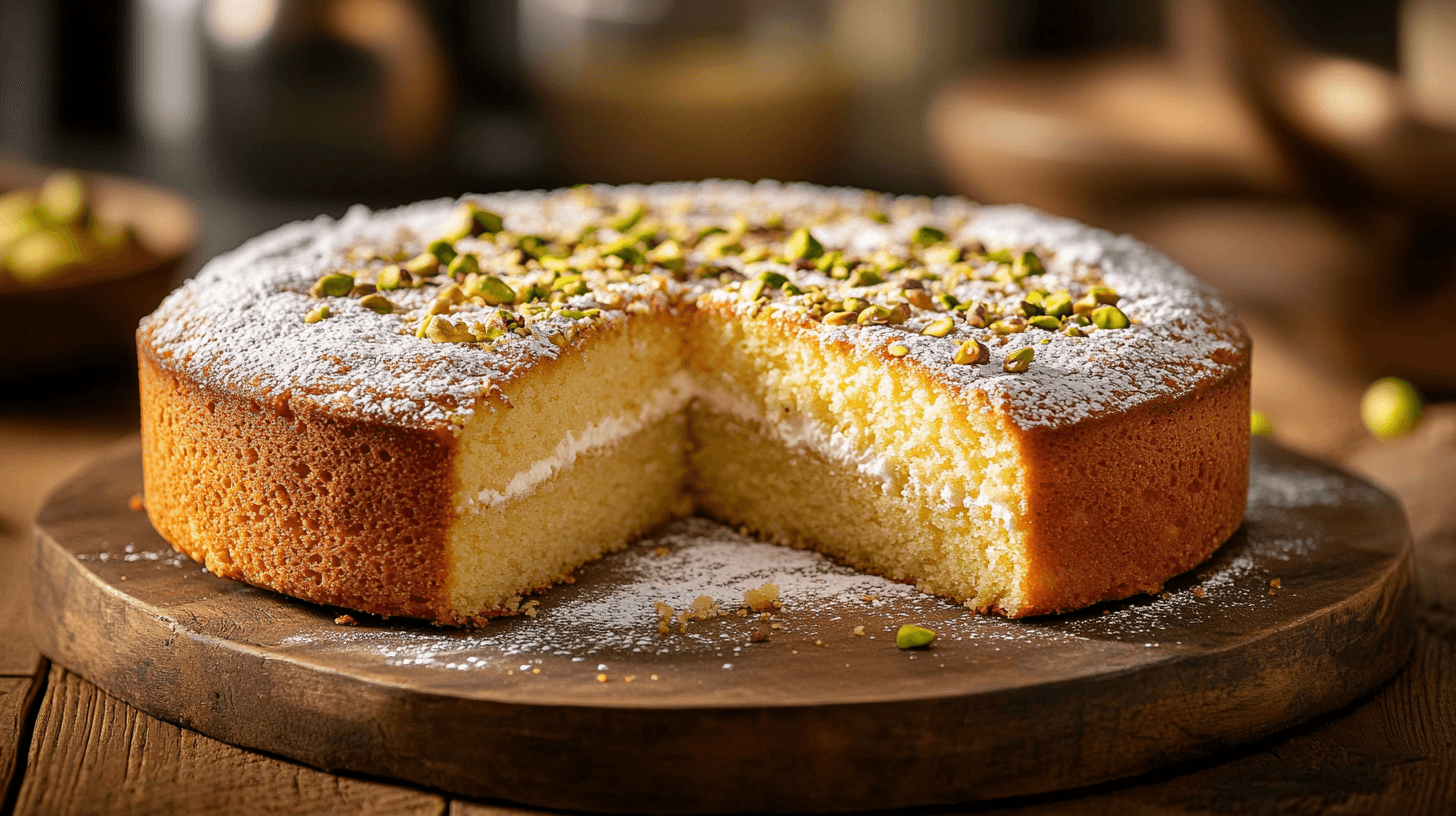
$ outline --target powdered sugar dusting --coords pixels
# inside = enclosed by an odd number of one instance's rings
[[[902,326],[817,327],[821,343],[848,343],[862,352],[879,354],[891,343],[907,344],[910,353],[893,364],[928,366],[954,387],[990,398],[967,403],[998,405],[1023,427],[1061,426],[1158,398],[1178,396],[1241,363],[1248,340],[1218,296],[1164,256],[1133,240],[1021,207],[978,207],[963,200],[900,198],[803,184],[712,182],[593,189],[598,202],[638,200],[692,228],[745,214],[754,219],[780,218],[786,228],[807,223],[826,248],[869,253],[904,244],[919,226],[934,225],[960,241],[979,241],[989,247],[1035,248],[1048,258],[1044,287],[1052,289],[1086,278],[1090,268],[1123,296],[1120,305],[1136,325],[1077,338],[1037,330],[994,339],[989,365],[953,365],[950,360],[959,343],[984,331],[960,327],[946,337],[921,336],[922,315]],[[538,363],[565,353],[554,339],[571,321],[553,318],[516,342],[490,350],[465,343],[434,343],[416,338],[408,326],[428,303],[430,290],[391,292],[400,314],[379,316],[349,299],[335,299],[333,318],[308,325],[301,318],[313,305],[308,288],[321,275],[359,262],[351,255],[359,246],[383,246],[416,253],[438,231],[456,202],[437,199],[379,213],[355,206],[339,221],[326,218],[284,226],[213,260],[143,323],[143,333],[164,365],[250,399],[287,401],[294,411],[317,407],[332,413],[417,427],[442,427],[461,422],[492,386],[504,387]],[[547,235],[573,235],[601,211],[582,205],[569,191],[509,193],[468,197],[501,214],[509,231]],[[614,285],[608,304],[583,295],[571,308],[602,308],[607,321],[628,320],[634,307],[733,299],[717,279],[683,283],[661,278]],[[1005,374],[1000,365],[1008,352],[1032,345],[1037,360],[1025,374]],[[799,284],[845,287],[812,269],[774,266]],[[988,297],[987,287],[968,283],[964,296]],[[889,214],[888,225],[870,219],[871,211]],[[800,318],[769,308],[786,321]]]

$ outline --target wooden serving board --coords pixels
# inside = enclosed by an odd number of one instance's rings
[[[57,491],[39,517],[34,583],[39,645],[54,659],[150,714],[220,739],[326,768],[393,777],[463,794],[557,808],[625,812],[871,809],[994,798],[1061,789],[1127,776],[1259,738],[1354,701],[1391,676],[1407,660],[1413,637],[1409,533],[1398,505],[1371,485],[1260,441],[1255,443],[1249,509],[1243,529],[1205,565],[1171,582],[1163,596],[1110,604],[1067,616],[1019,621],[991,618],[803,552],[761,544],[703,519],[680,523],[658,537],[579,570],[577,581],[542,594],[536,616],[502,619],[474,632],[361,616],[357,626],[335,624],[341,613],[212,576],[168,547],[127,499],[141,490],[138,444],[132,440]],[[653,603],[662,600],[678,610],[705,594],[728,612],[662,635]],[[768,581],[780,586],[782,608],[767,618],[737,616],[744,590]],[[930,626],[940,637],[927,651],[897,650],[893,631],[907,621]]]

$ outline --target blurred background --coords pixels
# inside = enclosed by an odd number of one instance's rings
[[[1404,376],[1433,405],[1456,396],[1456,5],[1447,0],[296,0],[4,0],[0,13],[0,188],[33,184],[54,166],[81,168],[134,231],[154,278],[98,294],[81,279],[38,306],[9,289],[10,314],[42,315],[47,322],[0,339],[0,392],[8,405],[46,404],[45,412],[135,400],[124,339],[137,316],[208,258],[287,220],[341,212],[356,200],[380,207],[433,196],[568,184],[724,177],[793,179],[919,194],[961,193],[987,203],[1022,202],[1145,239],[1214,284],[1236,303],[1257,339],[1255,398],[1284,444],[1348,463],[1371,441],[1359,419],[1359,395],[1376,376]],[[26,354],[65,338],[80,342],[27,367]],[[90,317],[56,326],[54,314],[90,300]],[[1439,434],[1456,445],[1456,418]],[[101,342],[108,320],[120,342]]]

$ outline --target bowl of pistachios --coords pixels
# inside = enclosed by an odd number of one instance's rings
[[[199,225],[195,209],[179,196],[143,182],[111,175],[86,173],[0,159],[0,303],[4,303],[6,319],[0,322],[0,342],[8,352],[0,356],[0,378],[39,375],[80,366],[125,362],[133,347],[136,322],[155,307],[176,282],[183,260],[195,242]]]

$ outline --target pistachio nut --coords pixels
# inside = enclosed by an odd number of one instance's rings
[[[305,315],[304,322],[307,324],[312,324],[327,319],[332,316],[330,308],[325,305],[319,305]]]
[[[947,316],[936,319],[926,326],[921,332],[921,335],[935,337],[945,337],[954,329],[954,322],[951,317]]]
[[[945,233],[938,229],[927,225],[919,227],[911,236],[911,244],[917,246],[928,246],[946,241],[947,237]]]
[[[385,267],[380,271],[376,280],[376,289],[387,291],[409,288],[413,281],[413,276],[398,265],[390,265]]]
[[[1123,312],[1113,305],[1102,305],[1092,311],[1090,317],[1094,325],[1101,329],[1119,329],[1126,328],[1130,325],[1130,321]]]
[[[394,305],[389,299],[382,295],[375,293],[370,293],[361,298],[359,302],[360,306],[380,314],[391,314],[394,310]]]
[[[909,352],[909,348],[905,345],[896,343],[889,346],[887,350],[892,357],[900,358],[906,356]]]
[[[879,324],[886,324],[890,322],[891,310],[881,305],[870,305],[862,310],[859,314],[857,320],[858,324],[862,325]]]
[[[825,315],[823,322],[828,325],[835,326],[839,326],[848,325],[856,322],[858,316],[857,313],[850,311],[834,311]]]
[[[427,246],[427,252],[435,257],[439,264],[448,264],[456,257],[457,253],[452,242],[440,237]],[[405,269],[410,269],[408,263]]]
[[[80,221],[87,215],[89,208],[88,192],[85,184],[79,175],[70,170],[57,170],[49,175],[44,181],[37,192],[35,208],[40,216],[50,221],[58,223],[74,223]]]
[[[1067,316],[1073,314],[1071,297],[1064,289],[1044,296],[1040,304],[1045,314],[1060,317]]]
[[[319,278],[311,288],[310,295],[315,298],[330,297],[342,297],[347,296],[354,286],[354,279],[352,275],[341,273],[334,273]]]
[[[989,358],[989,352],[985,345],[971,339],[960,344],[953,356],[953,362],[962,365],[986,363]]]
[[[1023,347],[1013,350],[1007,354],[1003,363],[1003,370],[1010,373],[1019,373],[1028,370],[1036,352],[1031,347]]]
[[[1033,252],[1027,251],[1016,255],[1013,263],[1012,276],[1018,280],[1030,276],[1044,275],[1045,270],[1040,258]]]
[[[936,631],[920,626],[907,624],[900,627],[896,633],[896,647],[902,650],[923,648],[931,644],[936,638]]]
[[[1027,319],[1028,325],[1041,329],[1049,331],[1058,331],[1061,327],[1061,319],[1048,315],[1037,315]]]
[[[1385,377],[1368,386],[1362,398],[1360,408],[1361,417],[1366,427],[1373,435],[1384,438],[1403,436],[1415,428],[1422,418],[1422,406],[1419,394],[1409,382],[1396,377]]]
[[[767,284],[761,277],[744,282],[739,292],[739,299],[743,301],[752,302],[757,300],[762,296]]]
[[[1265,437],[1272,436],[1273,432],[1273,427],[1271,422],[1265,414],[1257,410],[1252,410],[1250,416],[1250,431],[1252,435]]]
[[[784,250],[786,256],[791,260],[812,260],[820,257],[825,253],[822,245],[812,234],[806,226],[797,229],[790,235]]]

